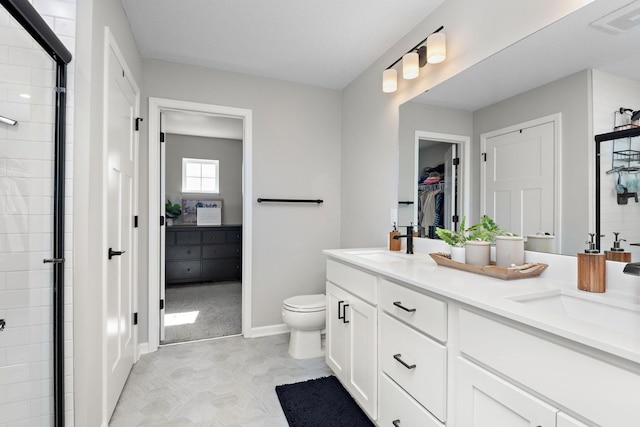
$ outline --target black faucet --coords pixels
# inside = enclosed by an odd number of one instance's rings
[[[413,254],[413,231],[414,225],[410,225],[405,227],[407,227],[407,234],[405,235],[398,235],[394,236],[394,239],[398,239],[406,237],[407,238],[406,253],[409,254]]]

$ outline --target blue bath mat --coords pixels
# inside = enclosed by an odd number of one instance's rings
[[[330,376],[298,383],[276,386],[276,391],[281,405],[290,427],[370,427],[375,426],[340,383],[335,376]]]

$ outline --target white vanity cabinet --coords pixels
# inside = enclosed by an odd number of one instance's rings
[[[640,363],[608,349],[606,342],[597,340],[597,335],[584,341],[583,328],[573,329],[570,323],[539,318],[513,311],[513,300],[501,301],[519,291],[518,287],[484,277],[475,283],[469,273],[435,267],[416,256],[416,262],[389,261],[392,256],[380,257],[380,263],[368,269],[368,264],[348,252],[330,250],[327,265],[327,336],[326,361],[353,397],[379,426],[390,427],[640,427]],[[529,279],[528,287],[554,285],[542,279]]]
[[[447,303],[381,278],[381,288],[380,305],[382,310],[379,315],[380,328],[379,357],[381,383],[386,376],[406,391],[406,399],[413,400],[417,404],[425,408],[442,423],[446,421],[447,371],[447,348],[435,338],[446,342],[446,319]],[[389,412],[394,414],[395,401],[387,401],[381,397],[380,402],[381,419]],[[398,414],[396,419],[402,420],[402,414]],[[413,402],[408,402],[404,405],[410,406]]]
[[[377,299],[377,277],[370,274],[330,260],[327,265],[327,319],[326,362],[349,392],[373,420],[377,418],[377,365],[378,320],[376,307]]]
[[[456,425],[468,427],[498,426],[519,427],[556,427],[556,409],[509,383],[460,357],[457,362],[456,409]]]
[[[540,334],[518,324],[487,313],[461,309],[458,314],[460,356],[457,360],[456,425],[465,426],[487,425],[482,423],[473,424],[476,419],[484,420],[485,411],[478,408],[488,408],[505,416],[510,411],[530,421],[532,427],[563,426],[581,426],[580,422],[559,411],[560,406],[588,420],[587,425],[619,427],[640,427],[640,375],[635,367],[620,361],[558,339],[551,335]],[[553,417],[549,419],[543,418],[550,410]],[[515,422],[495,425],[520,425]],[[487,371],[476,365],[481,363]]]

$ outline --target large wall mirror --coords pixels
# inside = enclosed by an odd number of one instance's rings
[[[456,174],[442,173],[443,188],[425,188],[445,192],[440,198],[454,211],[446,211],[450,221],[444,224],[454,229],[458,224],[454,219],[467,215],[469,221],[477,221],[482,214],[489,214],[505,227],[518,234],[528,235],[540,232],[555,236],[553,251],[572,256],[584,249],[589,232],[595,232],[595,135],[613,131],[614,113],[622,107],[640,111],[640,55],[634,54],[640,41],[640,0],[596,0],[581,9],[511,46],[400,106],[399,137],[399,224],[412,222],[421,226],[423,236],[428,237],[430,224],[422,222],[421,208],[428,208],[431,222],[433,202],[426,203],[420,187],[430,174],[429,169],[450,161],[436,151],[447,152],[448,146],[455,146],[460,163]],[[634,261],[640,259],[640,247],[629,247],[628,243],[640,242],[640,211],[626,210],[624,216],[610,218],[600,245],[604,250],[613,245],[613,231],[625,231],[626,249],[634,252]],[[633,233],[627,224],[637,220]]]

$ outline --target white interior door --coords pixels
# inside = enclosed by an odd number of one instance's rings
[[[542,124],[490,137],[486,139],[483,149],[486,154],[485,169],[483,176],[484,192],[483,213],[493,218],[497,223],[511,232],[524,236],[541,232],[557,233],[554,228],[555,218],[555,130],[553,121]]]
[[[135,257],[134,238],[135,192],[135,167],[137,151],[136,138],[134,127],[139,101],[136,85],[126,76],[124,67],[112,47],[108,46],[106,61],[106,134],[108,178],[106,215],[108,256],[106,269],[107,275],[105,306],[106,320],[105,329],[106,343],[106,413],[108,418],[111,416],[134,361],[135,347],[133,317],[134,309],[134,267]]]

